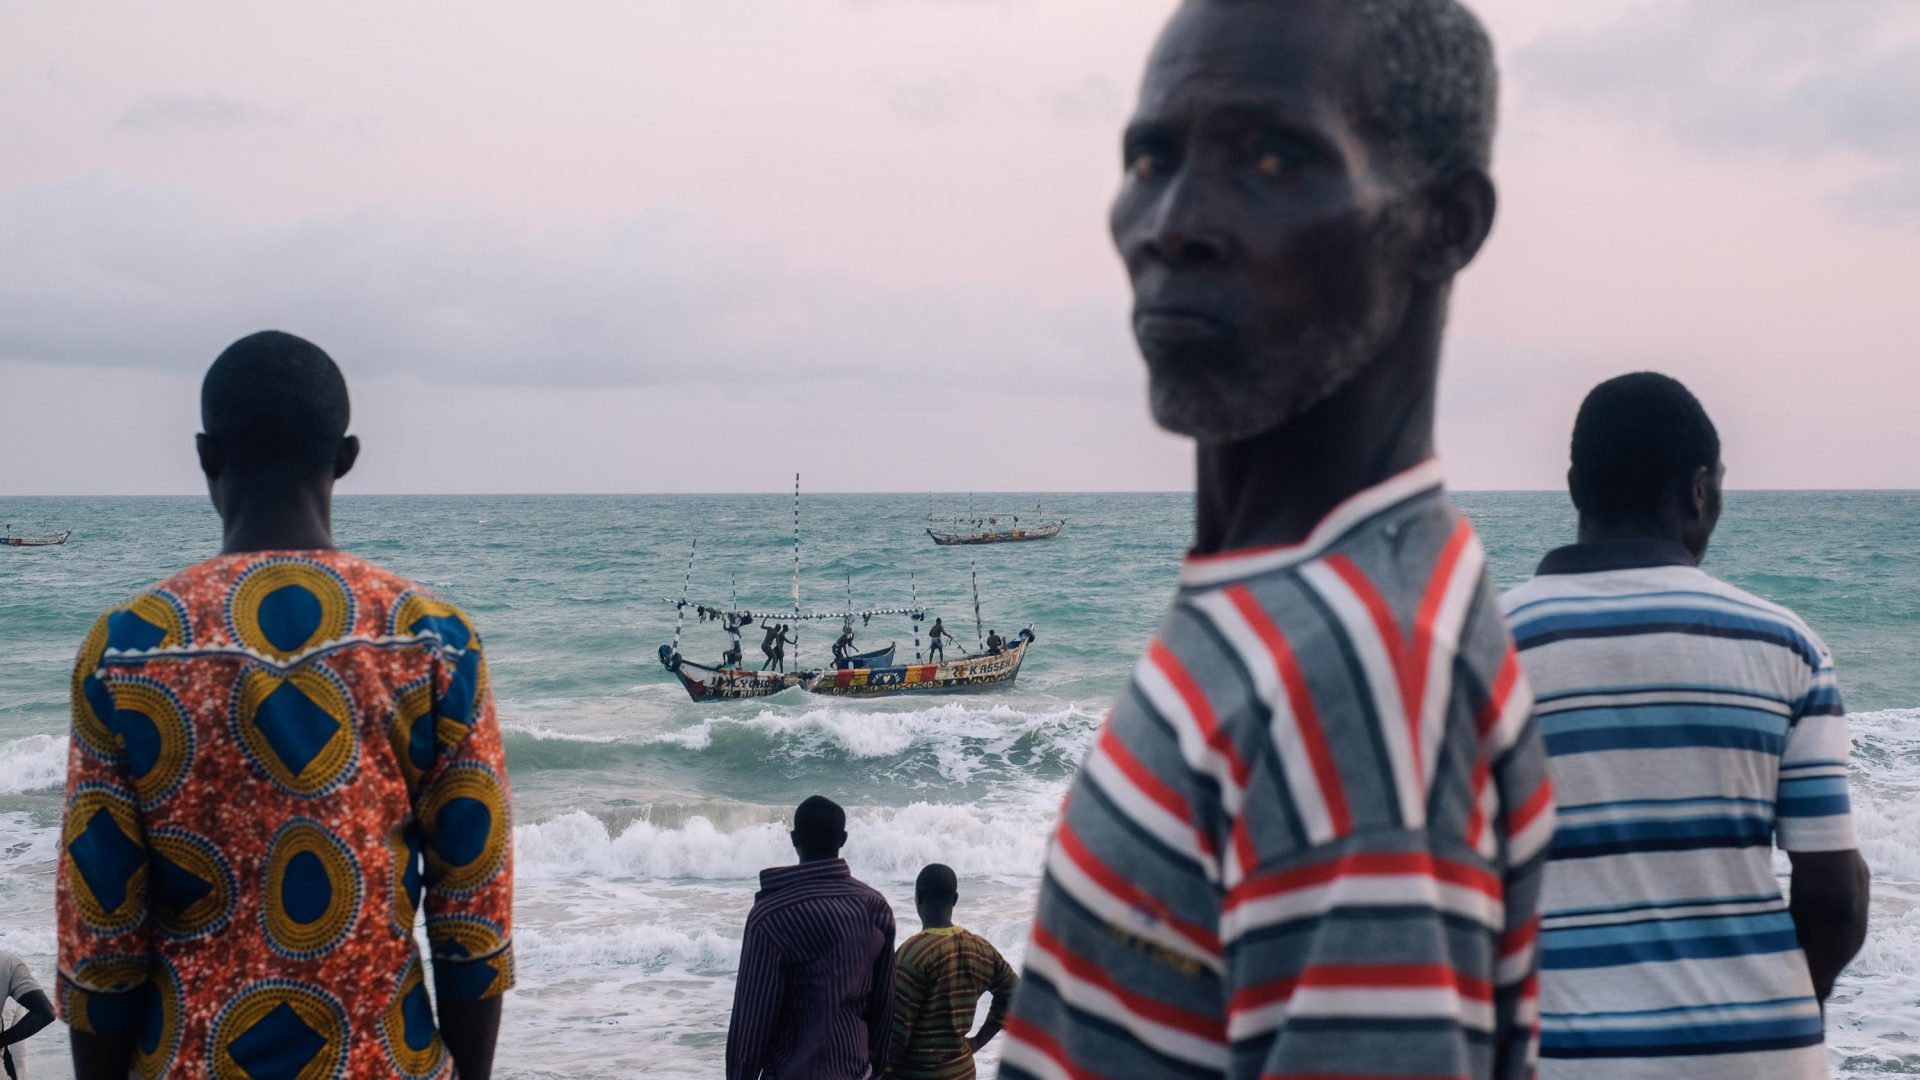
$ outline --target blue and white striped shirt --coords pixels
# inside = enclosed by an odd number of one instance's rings
[[[1795,615],[1704,574],[1677,543],[1630,542],[1579,545],[1549,554],[1536,578],[1506,595],[1505,606],[1536,701],[1560,805],[1542,906],[1542,1080],[1588,1080],[1673,1075],[1698,1080],[1826,1078],[1822,1016],[1788,908],[1772,868],[1772,846],[1801,853],[1856,848],[1848,794],[1849,730],[1828,649]]]

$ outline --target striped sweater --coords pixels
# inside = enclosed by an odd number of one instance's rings
[[[972,1080],[976,1076],[968,1038],[981,996],[992,995],[988,1023],[1002,1021],[1018,976],[991,942],[958,926],[924,930],[901,945],[896,958],[893,1034],[886,1077],[890,1080]]]
[[[1849,728],[1828,650],[1798,617],[1703,573],[1677,543],[1621,542],[1579,545],[1550,553],[1536,577],[1505,598],[1524,664],[1539,694],[1538,716],[1563,804],[1548,869],[1543,910],[1543,1078],[1602,1080],[1674,1075],[1696,1080],[1818,1080],[1828,1075],[1821,1011],[1772,862],[1772,846],[1799,853],[1856,848],[1848,789]]]
[[[766,869],[745,926],[726,1052],[727,1080],[867,1080],[886,1059],[892,998],[894,918],[882,894],[853,878],[844,860],[834,859]]]
[[[1351,498],[1297,546],[1188,560],[1178,600],[1071,787],[1051,848],[1020,991],[1008,1024],[1003,1076],[1063,1080],[1095,1077],[1374,1078],[1522,1078],[1532,1075],[1535,1014],[1534,946],[1540,871],[1554,816],[1544,754],[1531,722],[1531,700],[1471,528],[1451,510],[1432,462]]]

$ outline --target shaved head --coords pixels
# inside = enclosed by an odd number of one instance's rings
[[[230,467],[275,471],[304,471],[330,468],[349,425],[350,409],[347,385],[337,365],[322,349],[305,339],[279,331],[262,331],[240,339],[219,355],[206,374],[201,391],[202,430],[218,442]]]

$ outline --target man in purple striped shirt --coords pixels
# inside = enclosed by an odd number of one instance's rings
[[[847,840],[844,809],[817,794],[798,806],[790,836],[800,860],[798,866],[766,868],[746,923],[727,1049],[727,1080],[867,1080],[886,1059],[892,1012],[895,924],[889,904],[876,890],[854,879],[839,852]]]

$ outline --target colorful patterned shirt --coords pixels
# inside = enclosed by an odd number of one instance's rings
[[[956,926],[924,930],[903,943],[896,956],[892,1044],[885,1076],[893,1080],[972,1080],[976,1076],[969,1037],[980,996],[993,995],[987,1023],[1002,1022],[1017,981],[1016,973],[994,946],[984,938]]]
[[[231,1078],[450,1077],[451,1059],[437,1033],[413,933],[422,907],[439,1001],[482,1000],[512,986],[510,808],[501,742],[480,641],[465,614],[376,566],[338,551],[222,555],[185,571],[101,617],[88,635],[72,676],[73,725],[57,895],[59,938],[57,1008],[80,1031],[136,1035],[135,1075]]]
[[[1297,546],[1189,559],[1175,607],[1122,695],[1070,791],[1050,852],[1001,1074],[1009,1078],[1218,1077],[1273,1080],[1404,1077],[1511,1080],[1532,1076],[1535,1020],[1534,946],[1540,872],[1554,817],[1544,754],[1531,720],[1531,699],[1471,527],[1451,510],[1432,462],[1352,497]]]
[[[1771,862],[1774,843],[1791,853],[1856,849],[1848,788],[1849,730],[1829,651],[1794,614],[1710,577],[1679,544],[1624,542],[1579,545],[1550,553],[1533,580],[1507,594],[1507,608],[1527,671],[1539,695],[1538,716],[1563,804],[1546,877],[1542,945],[1542,1078],[1585,1080],[1672,1075],[1697,1080],[1814,1080],[1828,1076],[1821,1009]]]

